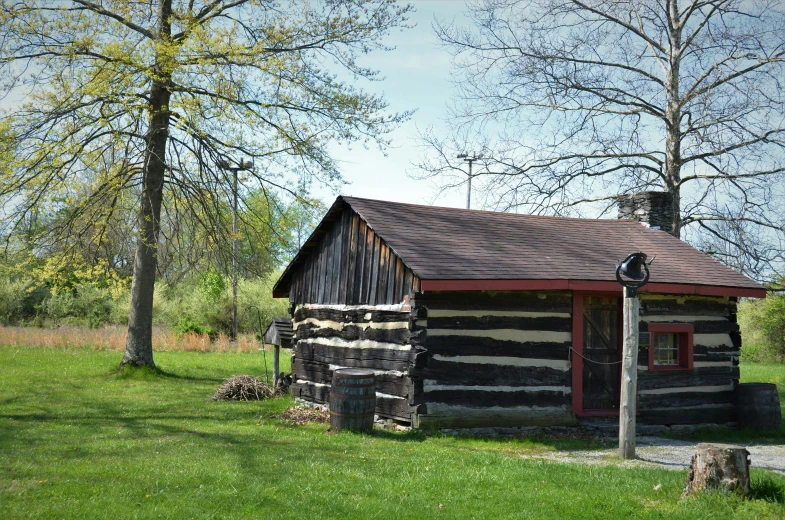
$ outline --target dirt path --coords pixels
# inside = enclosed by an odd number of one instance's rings
[[[648,466],[679,470],[687,467],[698,443],[654,437],[639,437],[636,451],[637,459],[629,461],[620,461],[616,456],[617,449],[612,449],[577,451],[558,451],[526,456],[556,461],[589,464],[618,464],[631,467]],[[785,445],[760,445],[738,444],[746,447],[750,453],[752,467],[768,469],[781,474],[785,474]]]

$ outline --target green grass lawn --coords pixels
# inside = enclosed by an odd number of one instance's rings
[[[289,426],[271,417],[292,404],[289,398],[253,403],[214,402],[209,399],[225,376],[261,372],[262,354],[160,352],[155,359],[165,374],[115,374],[119,353],[37,348],[0,347],[0,518],[377,518],[381,519],[428,518],[780,518],[785,516],[785,477],[757,469],[753,473],[756,497],[748,500],[711,495],[679,501],[686,471],[558,464],[525,459],[526,452],[575,447],[575,442],[475,440],[380,432],[369,435],[325,433],[326,425]]]

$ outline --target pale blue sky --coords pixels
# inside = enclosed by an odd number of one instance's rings
[[[349,184],[341,190],[342,194],[363,197],[413,203],[430,203],[435,191],[428,181],[414,181],[407,174],[412,162],[417,160],[423,153],[417,146],[417,131],[432,127],[437,131],[445,127],[443,120],[452,89],[450,81],[450,56],[444,48],[440,47],[431,26],[435,16],[442,21],[454,20],[458,24],[465,24],[463,0],[413,0],[415,10],[410,19],[417,26],[408,30],[391,34],[386,43],[397,47],[394,51],[375,53],[364,63],[378,69],[385,78],[383,82],[367,84],[368,91],[384,93],[392,111],[417,109],[411,119],[392,134],[393,145],[387,152],[387,156],[375,149],[332,147],[333,155],[341,161],[342,171]],[[465,192],[461,190],[440,196],[434,203],[441,206],[465,207]],[[331,191],[316,188],[315,194],[329,204],[335,198]]]
[[[409,0],[416,10],[410,14],[411,29],[391,33],[383,44],[397,48],[387,52],[376,52],[360,59],[360,64],[378,69],[384,79],[378,82],[360,82],[361,87],[374,94],[383,94],[393,112],[417,110],[410,119],[389,136],[393,142],[386,155],[375,148],[367,149],[357,145],[350,148],[336,145],[330,148],[332,154],[340,163],[347,185],[340,190],[340,194],[413,203],[429,203],[436,191],[429,182],[412,180],[407,174],[412,162],[422,156],[423,151],[417,148],[416,132],[432,127],[437,130],[445,127],[442,123],[452,88],[449,78],[451,70],[449,53],[439,45],[432,28],[434,19],[462,24],[467,23],[464,16],[465,4],[463,0]],[[461,190],[443,195],[435,201],[436,205],[465,207],[465,192]],[[315,185],[312,193],[329,205],[335,199],[335,192]],[[19,96],[15,93],[0,100],[0,109],[11,106],[19,101]]]

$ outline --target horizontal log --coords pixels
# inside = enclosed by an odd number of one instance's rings
[[[465,355],[504,356],[549,359],[567,360],[571,343],[567,342],[558,343],[552,342],[523,342],[499,340],[491,338],[460,336],[430,336],[426,338],[425,346],[429,352],[448,355]]]
[[[706,405],[727,404],[734,404],[734,390],[727,390],[717,392],[680,392],[661,394],[639,394],[638,399],[639,410],[655,409],[672,407],[677,408]]]
[[[432,317],[428,319],[428,328],[433,329],[474,330],[509,329],[514,329],[526,331],[543,331],[570,332],[572,328],[572,319],[568,317],[532,317],[498,316],[487,315],[480,316]]]
[[[691,324],[694,328],[694,333],[699,334],[726,333],[734,332],[740,330],[738,325],[726,319],[710,320],[686,321],[671,320],[639,321],[639,330],[646,333],[649,329],[649,324],[673,323],[678,324]]]
[[[410,341],[410,333],[409,328],[382,329],[359,327],[355,325],[346,325],[341,329],[319,327],[313,324],[305,324],[297,326],[296,333],[296,339],[321,338],[329,338],[336,337],[347,341],[368,340],[390,343],[403,344],[408,344]]]
[[[332,380],[332,373],[336,366],[310,362],[299,359],[296,359],[292,365],[293,379],[303,379],[318,383],[331,384]],[[409,376],[391,372],[383,373],[376,373],[376,387],[378,392],[408,398],[413,392],[413,383]]]
[[[424,345],[427,339],[427,330],[424,328],[421,329],[417,328],[419,330],[414,330],[410,332],[409,343],[413,346],[417,346]]]
[[[434,337],[444,336],[453,337],[465,337],[491,339],[498,341],[513,341],[523,343],[531,343],[535,342],[548,343],[565,343],[571,341],[571,332],[561,332],[534,330],[501,329],[483,330],[467,330],[437,329],[433,327],[429,327],[427,331],[427,336]]]
[[[715,300],[709,299],[688,299],[680,303],[678,299],[651,299],[641,298],[641,316],[654,315],[680,315],[721,316],[728,316],[735,311],[735,305],[730,302],[725,302],[720,299]]]
[[[418,378],[435,380],[447,384],[457,384],[474,386],[493,385],[526,386],[562,386],[571,384],[571,378],[569,370],[563,370],[549,367],[535,366],[500,365],[483,363],[464,363],[431,358],[426,360],[424,369],[411,369],[411,375]]]
[[[479,292],[469,291],[444,292],[440,292],[420,294],[416,296],[416,305],[434,309],[471,310],[476,309],[489,311],[496,310],[510,310],[544,312],[572,312],[572,293],[567,291],[560,292],[552,291],[535,292],[523,291],[483,291]]]
[[[693,354],[693,361],[697,363],[700,362],[727,362],[730,366],[731,364],[738,365],[739,351],[712,348],[708,348],[704,346],[700,346]],[[649,356],[648,347],[639,349],[638,360],[638,366],[648,366],[648,362]]]
[[[545,407],[517,407],[513,408],[493,407],[474,408],[463,406],[448,405],[443,403],[428,403],[420,406],[419,417],[419,424],[420,428],[440,429],[445,428],[504,427],[537,426],[560,426],[577,425],[577,420],[571,412],[569,406]]]
[[[370,368],[388,371],[394,371],[407,372],[414,359],[414,351],[410,349],[406,350],[396,350],[376,348],[351,348],[339,347],[318,343],[306,343],[298,341],[295,348],[295,354],[297,360],[359,368]]]
[[[381,395],[377,391],[375,413],[383,417],[392,418],[396,418],[404,420],[411,420],[411,415],[415,408],[409,405],[407,400]],[[300,380],[293,383],[290,387],[293,395],[307,401],[321,404],[325,404],[329,403],[329,399],[330,389],[329,385],[314,384],[313,382]]]
[[[294,397],[298,397],[307,401],[322,404],[329,403],[329,393],[330,389],[329,385],[322,385],[316,384],[306,381],[299,381],[295,380],[290,387],[291,392]]]
[[[673,387],[710,386],[726,385],[739,378],[739,366],[715,367],[696,368],[691,370],[657,371],[638,371],[638,389],[643,390]]]
[[[391,397],[377,395],[376,406],[376,414],[384,418],[393,418],[406,421],[411,421],[412,414],[416,411],[416,407],[410,405],[407,399],[398,399]]]
[[[295,310],[294,317],[294,322],[300,322],[310,318],[327,321],[359,323],[382,322],[409,322],[410,311],[398,311],[376,310],[371,307],[364,309],[340,309],[320,307],[313,308],[299,307]]]
[[[734,405],[730,404],[721,404],[719,405],[704,405],[692,407],[670,408],[665,408],[642,410],[636,419],[639,424],[674,425],[687,424],[723,424],[736,421],[736,409]]]
[[[410,319],[414,321],[421,320],[426,320],[428,316],[428,309],[423,306],[412,306],[410,312]]]
[[[553,406],[567,406],[571,401],[570,395],[560,391],[532,391],[528,390],[496,391],[485,390],[480,386],[475,390],[437,390],[426,392],[421,395],[416,396],[415,403],[443,403],[471,407],[505,407],[528,406],[548,407]]]

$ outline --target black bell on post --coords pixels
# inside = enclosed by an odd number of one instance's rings
[[[637,289],[645,285],[648,281],[650,275],[648,266],[653,262],[654,258],[647,262],[647,255],[642,252],[637,252],[629,255],[623,260],[617,264],[616,277],[619,283],[623,286],[627,288],[627,294],[633,297],[636,293]]]
[[[640,252],[629,255],[621,264],[620,269],[621,275],[632,280],[638,281],[643,280],[646,276],[646,272],[644,271],[644,267],[647,256],[645,253]]]

